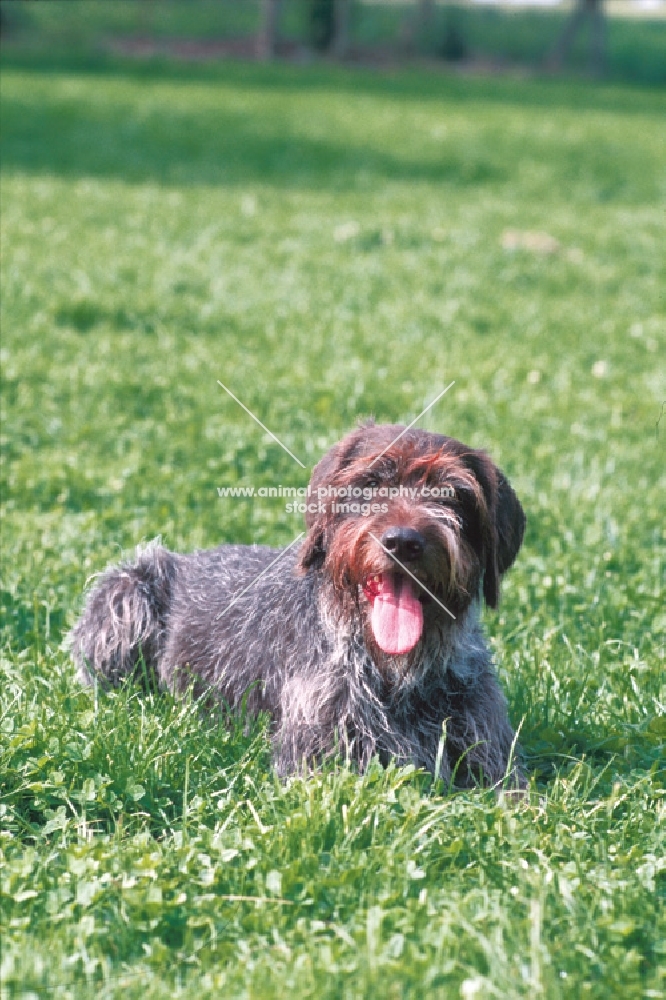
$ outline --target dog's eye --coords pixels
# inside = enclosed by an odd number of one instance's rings
[[[371,488],[373,489],[379,487],[380,481],[378,477],[371,477],[366,480],[365,485],[367,488]]]

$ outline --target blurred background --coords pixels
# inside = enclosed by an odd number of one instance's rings
[[[511,69],[529,71],[590,73],[619,80],[655,84],[666,83],[666,0],[409,0],[112,0],[2,0],[0,28],[6,54],[56,59],[68,54],[89,60],[103,60],[113,54],[147,58],[170,56],[185,60],[217,60],[230,57],[311,61],[315,56],[368,64],[398,64],[417,60],[458,67],[461,71]]]

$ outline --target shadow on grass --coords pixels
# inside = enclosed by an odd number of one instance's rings
[[[140,65],[103,61],[90,76],[90,65],[51,63],[54,82],[103,79],[118,85],[116,92],[91,94],[89,99],[81,91],[45,90],[39,73],[23,86],[5,87],[3,98],[3,170],[120,178],[127,181],[178,184],[235,185],[264,182],[288,188],[337,189],[374,186],[383,180],[445,183],[461,187],[506,181],[516,166],[517,149],[502,138],[501,121],[486,121],[484,143],[450,142],[443,146],[419,144],[406,123],[390,148],[343,133],[332,117],[328,133],[308,135],[308,131],[323,132],[311,104],[300,109],[290,102],[290,95],[326,92],[330,95],[442,102],[442,109],[486,104],[527,107],[630,110],[649,115],[663,113],[663,103],[650,92],[553,81],[529,82],[504,79],[465,79],[431,73],[403,72],[392,75],[335,68],[270,67],[227,63],[208,68],[152,62]],[[178,94],[179,107],[174,106],[174,95],[154,90],[161,84],[180,86],[197,81],[264,93],[266,106],[231,110],[223,97],[197,105],[197,95]],[[554,150],[535,148],[536,157],[550,159]],[[366,115],[371,126],[374,109],[366,105],[358,111]],[[140,91],[123,89],[125,83],[143,83]],[[4,67],[20,67],[21,59],[8,59]],[[48,68],[41,63],[30,70]]]
[[[509,168],[489,150],[467,151],[457,148],[430,160],[408,151],[389,152],[343,140],[310,138],[296,133],[292,124],[280,115],[235,112],[222,108],[173,109],[166,99],[146,112],[122,101],[93,105],[54,98],[43,101],[11,95],[2,102],[5,134],[2,157],[4,171],[52,172],[66,177],[115,176],[130,182],[150,181],[168,184],[246,185],[253,182],[265,182],[291,188],[347,188],[358,178],[365,184],[371,179],[447,182],[463,185],[505,180]]]
[[[525,757],[525,765],[528,776],[534,776],[540,786],[546,787],[563,767],[570,767],[584,761],[595,767],[609,766],[611,776],[641,771],[645,772],[654,771],[659,761],[663,761],[663,736],[661,720],[652,718],[639,725],[627,725],[613,729],[602,729],[596,726],[564,722],[559,725],[537,726],[521,733],[521,743]]]

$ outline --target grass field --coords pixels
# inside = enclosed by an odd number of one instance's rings
[[[666,996],[666,720],[664,574],[666,100],[656,92],[608,86],[226,65],[200,70],[110,65],[95,73],[4,68],[2,86],[3,603],[0,696],[0,844],[2,851],[2,991],[6,998],[414,998],[662,998]],[[528,513],[526,544],[487,625],[531,776],[529,801],[510,808],[480,789],[447,795],[420,772],[375,766],[362,778],[340,766],[280,783],[271,773],[264,722],[222,728],[186,702],[129,688],[105,695],[79,689],[61,640],[80,607],[85,579],[154,535],[181,551],[228,541],[288,544],[302,527],[280,502],[219,499],[217,486],[303,485],[306,475],[216,384],[220,378],[308,467],[362,416],[408,422],[452,380],[456,384],[422,423],[488,449],[510,477]]]

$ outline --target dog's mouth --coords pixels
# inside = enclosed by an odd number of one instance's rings
[[[372,607],[370,621],[373,634],[378,645],[386,653],[395,655],[409,652],[418,642],[423,632],[423,608],[419,595],[420,589],[415,581],[408,576],[395,572],[374,574],[363,583],[362,588]]]

